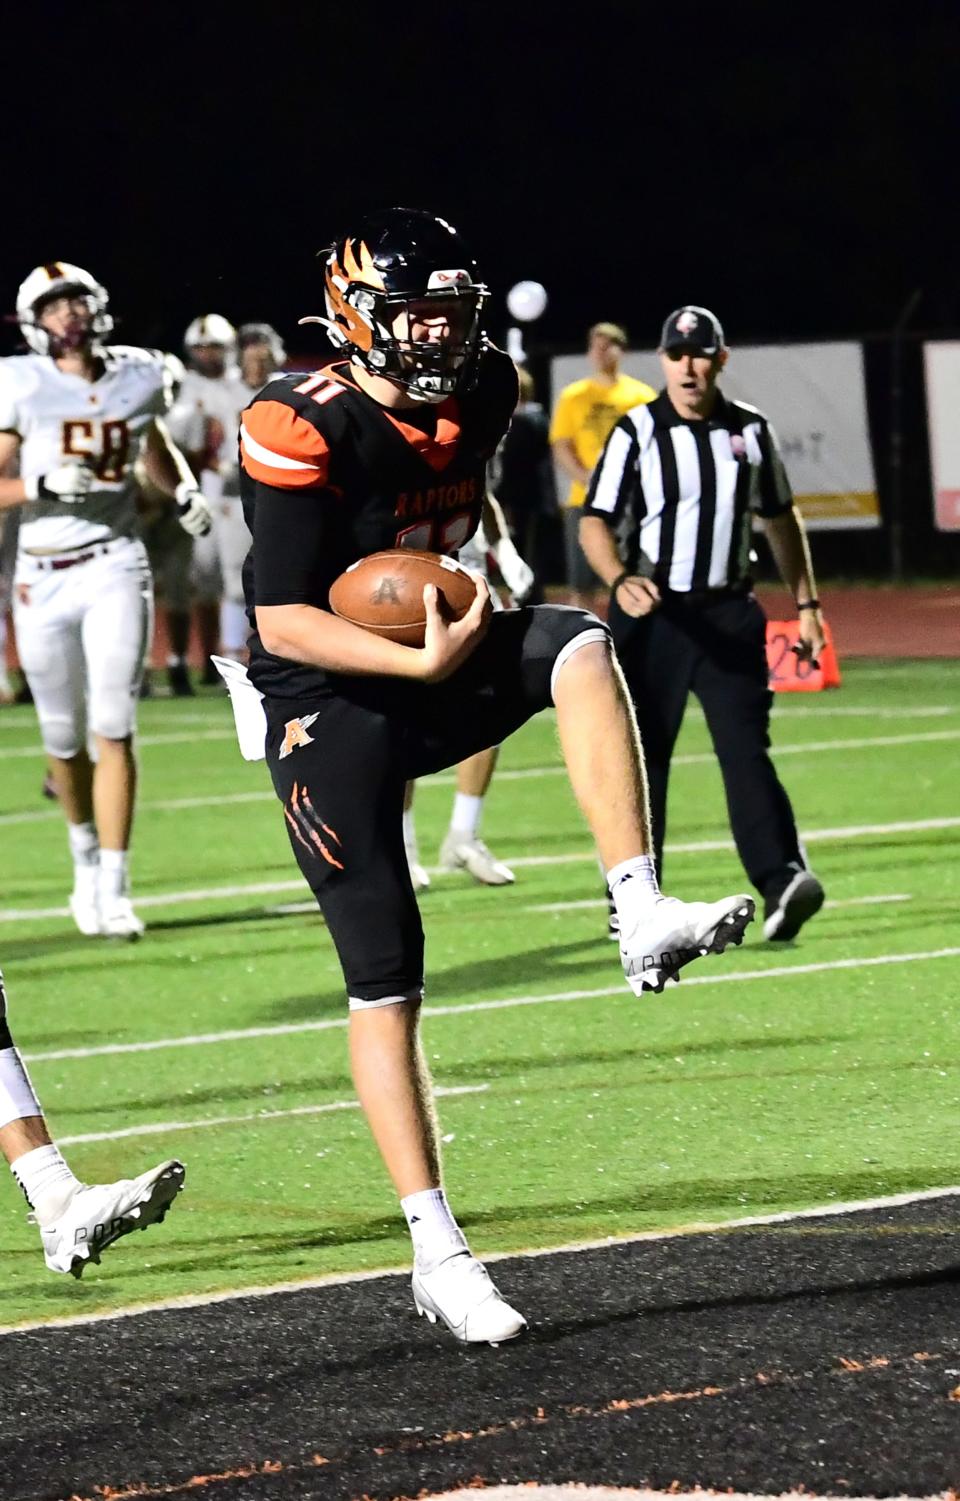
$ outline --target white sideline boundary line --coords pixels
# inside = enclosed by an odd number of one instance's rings
[[[235,1116],[207,1117],[189,1121],[155,1122],[117,1130],[58,1137],[58,1146],[110,1141],[135,1137],[262,1122],[360,1109],[360,1100],[351,1099],[279,1110],[266,1110]],[[435,1086],[432,1092],[435,1097],[451,1097],[488,1092],[490,1085],[485,1083],[471,1086]]]
[[[292,891],[303,891],[304,883],[301,878],[193,889],[177,892],[150,893],[134,897],[137,907],[155,908],[244,896],[280,894]],[[936,818],[866,825],[856,825],[803,831],[800,837],[805,844],[828,841],[960,828],[960,815]],[[596,863],[596,852],[592,849],[546,855],[510,857],[508,863],[518,868],[590,862]],[[0,924],[71,917],[67,905],[47,908],[0,910]],[[665,847],[670,856],[730,851],[735,848],[731,838],[670,844]],[[426,867],[431,875],[448,875],[440,866]]]
[[[547,1247],[496,1252],[483,1256],[485,1264],[516,1258],[537,1259],[564,1254],[575,1254],[620,1245],[661,1241],[820,1218],[837,1217],[960,1196],[960,1184],[871,1198],[712,1222],[697,1221],[663,1230],[649,1230]],[[0,1325],[0,1337],[43,1329],[75,1327],[158,1312],[195,1308],[232,1301],[350,1284],[388,1276],[409,1276],[409,1265],[349,1273],[329,1273],[322,1276],[198,1295],[187,1295],[105,1311]]]
[[[29,1064],[148,1052],[269,1037],[297,1035],[345,1028],[350,1020],[347,1014],[308,1022],[283,1024],[136,1042],[22,1054],[24,1061]],[[960,957],[960,946],[927,951],[813,962],[807,964],[776,966],[758,970],[741,970],[685,976],[682,982],[685,986],[713,985],[792,977],[827,972],[920,962]],[[604,998],[626,994],[624,980],[606,987],[501,998],[459,1005],[423,1006],[422,1015],[428,1018],[456,1016],[528,1006]]]

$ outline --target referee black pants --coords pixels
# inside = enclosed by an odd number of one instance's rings
[[[753,595],[688,596],[665,592],[660,606],[649,616],[632,620],[612,601],[608,621],[637,715],[646,758],[657,866],[662,871],[670,761],[690,691],[696,695],[703,709],[723,777],[731,827],[737,850],[750,881],[765,896],[781,887],[791,863],[804,864],[791,805],[770,758],[769,721],[773,695],[768,688],[764,613]]]

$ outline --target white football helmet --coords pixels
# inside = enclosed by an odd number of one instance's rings
[[[105,288],[88,272],[79,266],[61,261],[55,261],[36,267],[25,279],[18,291],[16,313],[23,335],[31,350],[42,355],[54,354],[54,340],[38,323],[38,309],[46,302],[61,295],[76,295],[86,298],[91,316],[91,347],[95,352],[99,349],[103,337],[113,329],[113,319],[109,312],[109,297]]]
[[[264,344],[269,347],[272,360],[278,370],[283,368],[286,358],[286,349],[277,331],[268,323],[253,322],[242,325],[239,329],[237,335],[240,351],[252,344]]]
[[[212,313],[195,317],[186,330],[184,337],[184,346],[188,354],[196,347],[213,345],[222,347],[225,351],[228,363],[232,363],[236,356],[237,338],[236,330],[226,317]]]

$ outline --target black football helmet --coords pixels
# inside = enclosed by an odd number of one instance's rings
[[[323,323],[334,346],[349,351],[351,361],[399,386],[417,400],[434,403],[469,387],[475,378],[477,359],[485,341],[480,317],[489,289],[479,281],[475,262],[455,229],[443,219],[421,210],[394,208],[362,218],[349,235],[339,238],[325,255],[325,294],[327,317],[301,319]],[[437,338],[417,340],[409,336],[413,322],[431,318],[429,304],[458,304]],[[398,313],[407,312],[406,336],[394,332]]]

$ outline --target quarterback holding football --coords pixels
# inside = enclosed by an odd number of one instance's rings
[[[331,246],[324,263],[325,325],[338,356],[314,374],[273,379],[245,411],[241,430],[242,496],[254,544],[244,572],[253,631],[249,676],[262,698],[265,753],[295,856],[322,909],[344,971],[350,1014],[350,1051],[356,1090],[409,1224],[414,1250],[413,1294],[417,1309],[463,1342],[500,1342],[519,1336],[526,1324],[471,1253],[442,1189],[438,1129],[417,1025],[423,990],[423,932],[404,847],[402,817],[405,782],[494,746],[540,710],[555,704],[560,740],[573,787],[593,834],[621,917],[621,955],[630,989],[657,992],[689,962],[740,940],[754,908],[746,895],[690,905],[660,895],[651,854],[643,763],[633,714],[605,625],[582,609],[543,606],[491,612],[486,584],[478,578],[466,613],[443,607],[437,582],[422,587],[423,645],[407,644],[332,612],[330,595],[337,578],[363,557],[400,548],[454,556],[478,530],[484,498],[486,465],[509,424],[519,394],[515,366],[484,335],[485,288],[463,239],[447,222],[421,210],[394,209],[364,218]],[[380,601],[394,592],[394,567],[373,589]]]

